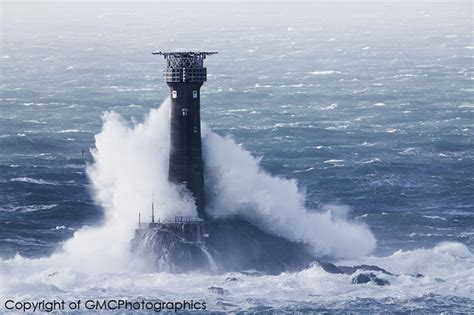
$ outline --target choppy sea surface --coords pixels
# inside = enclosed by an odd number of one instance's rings
[[[474,131],[472,5],[468,0],[442,3],[394,3],[240,4],[113,4],[3,3],[2,16],[0,120],[0,276],[4,279],[3,297],[36,300],[51,297],[136,298],[205,298],[212,311],[344,311],[349,312],[474,311]],[[217,135],[228,135],[259,160],[261,168],[274,176],[296,180],[306,197],[305,204],[309,211],[318,211],[328,204],[350,206],[349,219],[366,225],[377,239],[377,247],[369,256],[343,259],[338,263],[379,265],[402,276],[390,278],[391,286],[353,285],[350,276],[329,274],[317,268],[275,276],[145,273],[130,269],[84,279],[77,270],[53,270],[46,260],[84,226],[99,227],[105,221],[103,208],[94,200],[94,188],[86,173],[86,166],[95,162],[89,150],[96,145],[94,136],[102,130],[102,112],[115,111],[131,124],[143,121],[151,109],[159,107],[169,93],[160,73],[164,61],[149,53],[156,50],[214,50],[220,53],[207,59],[208,79],[202,89],[202,119]],[[225,287],[226,293],[218,297],[206,289],[211,286]],[[19,277],[15,265],[27,266]],[[234,282],[226,281],[230,276],[240,279]],[[60,276],[47,277],[51,270]],[[409,276],[420,272],[422,279]]]

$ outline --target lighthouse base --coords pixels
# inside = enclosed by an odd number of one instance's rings
[[[182,222],[149,224],[136,230],[132,245],[133,250],[141,256],[146,258],[156,271],[179,272],[199,271],[216,272],[243,271],[254,271],[269,274],[278,274],[286,271],[301,270],[317,259],[310,254],[306,245],[292,242],[284,238],[273,236],[259,229],[246,221],[237,219],[229,220]]]

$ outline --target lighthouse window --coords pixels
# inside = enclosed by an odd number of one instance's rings
[[[193,92],[193,98],[196,98],[194,99],[198,98],[198,93],[195,89]]]
[[[193,130],[196,135],[198,132],[198,128],[196,127],[194,127]]]
[[[177,91],[173,90],[172,93],[172,98],[177,98]]]
[[[183,117],[187,116],[187,111],[189,110],[185,109],[182,109],[182,115]]]

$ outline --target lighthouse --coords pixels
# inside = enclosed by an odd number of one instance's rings
[[[200,113],[200,88],[207,79],[207,70],[203,64],[206,57],[218,52],[160,52],[153,52],[153,55],[163,55],[167,65],[163,71],[164,80],[170,88],[171,109],[170,122],[170,143],[169,170],[168,177],[170,182],[181,185],[192,194],[195,201],[199,218],[205,220],[209,217],[205,212],[205,194],[202,151]]]
[[[148,257],[158,271],[175,272],[204,271],[220,272],[239,271],[253,269],[273,274],[299,269],[308,265],[315,259],[308,250],[307,244],[294,242],[267,233],[238,215],[210,215],[206,212],[200,120],[200,89],[207,78],[207,73],[203,63],[206,57],[217,52],[193,52],[156,52],[152,54],[163,55],[166,62],[164,72],[164,79],[170,90],[171,107],[170,122],[170,132],[169,181],[180,186],[194,197],[197,208],[198,218],[194,216],[175,216],[174,220],[169,218],[155,220],[155,210],[153,201],[151,209],[152,218],[150,223],[143,223],[139,213],[139,224],[131,243],[132,251],[143,257]]]

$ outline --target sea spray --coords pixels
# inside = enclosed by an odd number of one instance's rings
[[[175,215],[195,215],[195,206],[190,196],[180,192],[179,186],[168,184],[169,133],[169,123],[170,103],[168,99],[157,109],[153,109],[143,123],[131,126],[120,116],[112,112],[103,115],[104,126],[102,130],[96,137],[96,147],[91,151],[95,162],[88,167],[87,173],[93,186],[94,197],[104,210],[105,214],[105,221],[103,229],[110,228],[114,233],[104,233],[99,241],[118,252],[129,252],[129,245],[138,222],[138,214],[141,213],[143,220],[148,221],[151,214],[152,197],[155,207],[155,216],[160,219],[165,220],[173,219]],[[114,253],[111,257],[118,258]]]
[[[260,160],[241,147],[230,137],[221,137],[204,127],[203,133],[207,190],[209,195],[210,208],[213,214],[238,214],[254,224],[272,234],[284,237],[297,242],[302,242],[310,244],[315,255],[329,255],[335,257],[361,257],[371,252],[375,247],[376,242],[374,237],[367,227],[348,220],[347,215],[349,210],[348,206],[327,205],[319,212],[306,209],[304,205],[305,195],[298,188],[296,180],[273,176],[263,170],[259,164]]]
[[[203,127],[205,174],[209,203],[209,211],[216,215],[225,214],[239,214],[252,223],[272,234],[295,241],[311,244],[314,254],[338,257],[356,257],[368,254],[375,246],[375,239],[367,228],[347,220],[347,208],[340,215],[342,207],[330,206],[319,212],[307,210],[304,206],[304,194],[299,190],[295,180],[273,176],[261,169],[258,159],[238,145],[229,137],[222,137],[214,133],[208,127]],[[176,215],[196,215],[195,205],[188,195],[179,193],[177,186],[168,183],[169,129],[170,101],[166,100],[158,109],[151,110],[144,123],[131,126],[120,116],[114,113],[106,113],[103,117],[104,125],[102,130],[96,137],[96,147],[91,151],[95,161],[88,169],[88,174],[94,188],[94,196],[105,212],[105,225],[97,232],[104,231],[103,235],[96,236],[104,246],[104,250],[116,259],[120,252],[128,252],[129,242],[136,226],[138,211],[147,216],[150,210],[151,198],[153,192],[157,218],[171,219]],[[82,242],[79,240],[71,240],[70,243]]]

